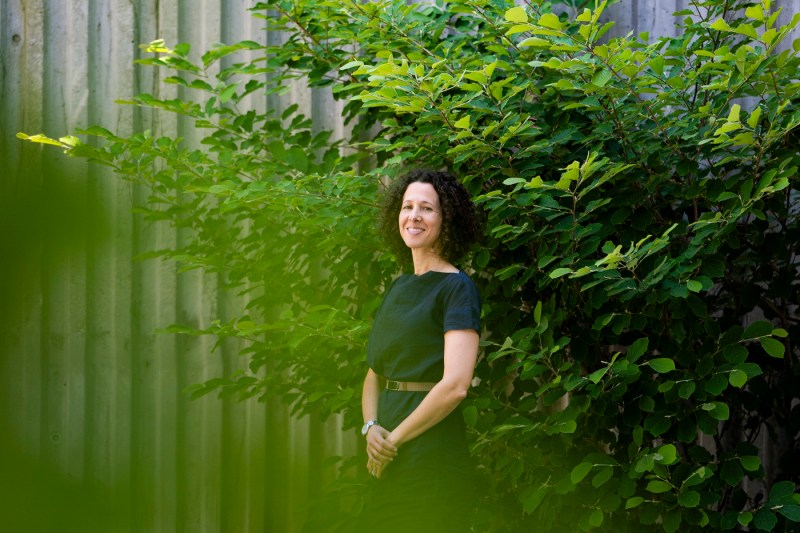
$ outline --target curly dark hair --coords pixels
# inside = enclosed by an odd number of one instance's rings
[[[382,213],[379,223],[379,229],[383,238],[399,261],[404,263],[411,260],[410,250],[405,244],[398,230],[398,218],[404,194],[409,185],[416,182],[431,184],[438,196],[442,214],[442,226],[439,239],[442,257],[450,263],[455,264],[464,257],[474,243],[479,239],[481,227],[477,211],[466,188],[453,176],[446,172],[427,169],[416,169],[395,180],[388,189],[384,197]]]

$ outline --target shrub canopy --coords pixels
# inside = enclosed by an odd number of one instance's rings
[[[800,17],[780,28],[770,1],[689,1],[675,38],[632,34],[611,38],[601,3],[592,10],[575,1],[566,6],[543,1],[455,0],[408,6],[404,0],[269,0],[253,8],[270,30],[284,32],[286,42],[266,46],[250,41],[215,47],[193,62],[188,45],[149,44],[143,63],[171,71],[166,81],[184,88],[178,101],[141,95],[129,103],[190,117],[204,133],[201,148],[145,133],[123,136],[95,126],[80,133],[104,140],[97,146],[69,137],[20,136],[64,147],[69,154],[111,165],[120,176],[145,184],[152,193],[144,213],[194,231],[185,249],[159,251],[186,266],[220,273],[231,287],[250,295],[247,310],[202,329],[174,325],[173,332],[243,338],[250,370],[195,386],[195,395],[215,391],[245,397],[279,394],[302,413],[345,413],[348,427],[360,425],[359,398],[370,319],[397,264],[378,245],[374,228],[382,184],[409,166],[448,167],[469,187],[487,220],[486,243],[464,264],[483,292],[485,330],[475,386],[464,406],[475,460],[486,479],[485,508],[475,517],[476,531],[611,531],[788,530],[800,519],[797,435],[800,428],[798,365],[798,140],[799,42],[785,42]],[[350,134],[342,140],[316,128],[297,106],[262,112],[247,105],[256,96],[278,93],[297,80],[316,88],[326,87],[343,103]],[[353,486],[342,483],[332,502]]]

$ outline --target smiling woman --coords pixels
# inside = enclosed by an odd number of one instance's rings
[[[474,467],[467,450],[463,417],[457,408],[469,390],[477,357],[480,325],[480,299],[473,281],[454,264],[476,238],[478,225],[474,208],[466,190],[449,174],[432,171],[414,171],[396,182],[386,196],[383,226],[390,243],[407,256],[410,249],[415,274],[402,275],[391,285],[377,314],[369,341],[367,359],[369,369],[364,384],[362,403],[369,472],[375,478],[361,531],[378,523],[382,531],[468,531],[471,512],[475,510]]]
[[[436,191],[431,183],[413,182],[406,188],[401,209],[399,215],[399,230],[402,238],[408,248],[414,253],[421,256],[414,261],[423,269],[427,267],[421,260],[423,255],[429,255],[431,260],[436,261],[438,254],[438,242],[442,223],[441,208]]]

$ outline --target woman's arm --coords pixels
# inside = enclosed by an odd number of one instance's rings
[[[442,378],[412,413],[388,435],[387,441],[397,447],[417,437],[441,421],[455,409],[466,396],[472,380],[479,347],[479,334],[474,330],[451,330],[444,334],[444,370]]]
[[[386,439],[390,433],[377,423],[369,428],[366,438],[368,459],[367,469],[379,478],[383,468],[397,455],[397,447]],[[362,413],[365,423],[370,420],[377,420],[378,403],[381,386],[381,381],[378,375],[369,369],[365,378],[362,394]]]

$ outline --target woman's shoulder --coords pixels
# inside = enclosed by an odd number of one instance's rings
[[[479,298],[479,290],[469,274],[459,269],[458,272],[452,273],[443,280],[442,287],[443,291],[451,294],[460,293]]]

